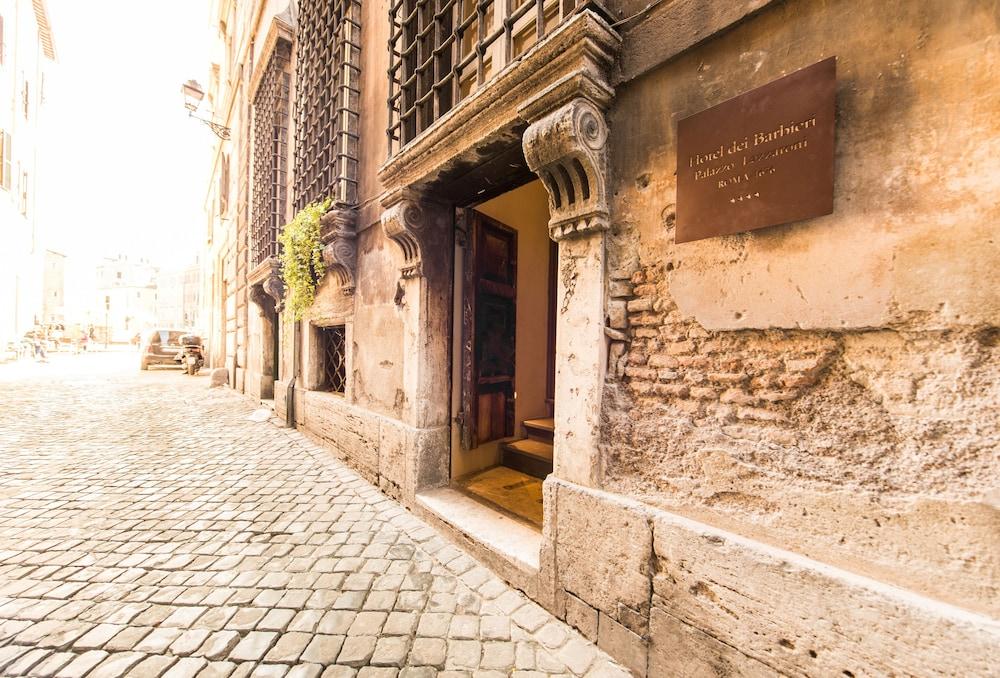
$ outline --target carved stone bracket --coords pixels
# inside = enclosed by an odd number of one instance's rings
[[[262,312],[270,306],[275,303],[273,299],[264,289],[262,284],[251,285],[249,289],[249,298],[260,310]]]
[[[404,256],[404,263],[401,269],[401,277],[406,278],[422,276],[426,249],[432,237],[430,219],[420,193],[409,189],[401,189],[389,195],[383,202],[385,209],[382,215],[381,222],[385,234],[401,248]]]
[[[285,287],[280,272],[280,263],[275,257],[269,257],[259,264],[250,274],[247,281],[250,288],[250,300],[263,310],[272,303],[278,312],[282,311],[285,292]],[[270,299],[264,298],[265,293]]]
[[[356,250],[356,228],[357,214],[356,209],[343,206],[336,206],[321,217],[321,240],[324,245],[322,256],[327,269],[336,275],[342,292],[346,295],[353,295],[355,288]]]
[[[524,154],[530,169],[539,175],[549,194],[550,219],[549,223],[550,237],[555,240],[574,235],[607,230],[609,226],[609,212],[607,190],[607,150],[608,128],[603,112],[590,99],[578,97],[535,121],[526,130],[523,137]]]

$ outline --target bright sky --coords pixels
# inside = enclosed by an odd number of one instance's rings
[[[49,199],[38,215],[43,216],[46,246],[69,255],[67,277],[93,267],[97,259],[121,253],[146,257],[169,269],[192,263],[205,244],[206,218],[203,212],[213,135],[206,125],[188,118],[180,91],[181,83],[192,77],[205,85],[209,68],[208,46],[211,33],[208,0],[47,0],[58,61],[53,78],[46,85],[45,157]],[[67,279],[67,293],[74,283]]]

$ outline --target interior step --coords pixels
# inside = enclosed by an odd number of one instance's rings
[[[554,418],[540,418],[536,419],[523,420],[522,424],[528,437],[548,444],[552,445],[554,438]]]
[[[501,445],[502,465],[537,478],[543,479],[553,470],[553,445],[534,439],[523,439]]]

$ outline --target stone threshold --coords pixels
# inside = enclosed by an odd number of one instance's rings
[[[444,487],[418,493],[415,498],[417,507],[429,518],[450,532],[479,559],[497,571],[515,586],[523,589],[532,587],[538,576],[542,534],[537,530],[452,488]]]

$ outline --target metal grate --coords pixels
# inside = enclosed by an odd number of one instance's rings
[[[388,143],[390,157],[457,104],[514,61],[556,27],[574,11],[578,0],[392,0],[390,7],[390,79]]]
[[[354,205],[357,201],[358,126],[360,64],[360,18],[361,8],[359,0],[300,0],[297,34],[296,85],[295,210],[299,210],[311,202],[332,198],[336,204]]]
[[[270,257],[277,256],[277,235],[285,220],[290,75],[289,71],[291,46],[287,40],[279,40],[269,59],[253,101],[253,186],[251,224],[252,267],[256,267]]]
[[[323,378],[322,385],[324,389],[339,393],[344,393],[346,385],[346,339],[344,326],[338,326],[318,329],[322,345],[323,357]]]

